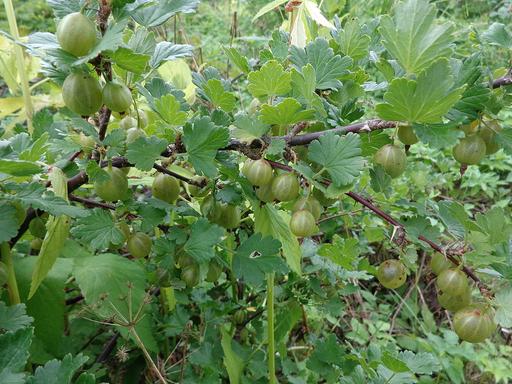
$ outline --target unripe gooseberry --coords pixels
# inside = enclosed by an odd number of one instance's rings
[[[82,116],[88,116],[93,114],[99,110],[102,104],[102,91],[98,80],[86,73],[71,73],[66,78],[63,84],[62,91],[62,95],[65,105],[72,111]]]
[[[130,89],[125,85],[118,82],[111,81],[113,82],[107,82],[103,89],[103,101],[106,106],[113,111],[120,112],[126,111],[131,106],[132,102],[132,97]]]
[[[463,164],[472,165],[477,164],[485,157],[487,149],[485,142],[479,135],[475,134],[466,137],[460,140],[458,144],[453,148],[453,156],[459,163]]]
[[[248,180],[252,185],[257,186],[261,186],[266,185],[272,182],[273,176],[273,172],[272,167],[269,162],[263,159],[261,159],[254,161],[250,162],[250,165],[246,168],[245,174]]]
[[[453,296],[460,295],[465,293],[469,286],[469,282],[467,277],[464,272],[456,268],[451,268],[445,270],[441,272],[437,278],[436,284],[438,288],[442,293],[446,292]]]
[[[405,170],[407,163],[407,157],[405,151],[401,148],[395,145],[387,144],[381,148],[375,153],[374,158],[375,163],[382,166],[387,174],[388,174],[393,178],[400,176]]]
[[[144,258],[148,256],[151,250],[152,246],[152,241],[150,237],[146,234],[141,232],[138,232],[129,237],[127,244],[127,248],[129,252],[133,257],[138,258]]]
[[[128,189],[128,180],[125,173],[118,168],[109,167],[105,170],[109,176],[109,180],[99,180],[94,183],[94,189],[97,195],[102,199],[106,201],[113,202],[124,199],[127,195]]]
[[[486,147],[486,154],[488,155],[496,153],[500,149],[500,145],[497,140],[497,135],[502,129],[502,128],[498,121],[494,120],[490,120],[483,123],[481,127],[479,132],[479,136],[484,140]]]
[[[174,204],[179,196],[180,192],[180,184],[177,179],[172,176],[163,173],[159,173],[154,179],[152,186],[152,192],[154,197],[170,204]]]
[[[386,260],[380,264],[377,270],[377,279],[379,280],[380,284],[389,289],[394,289],[398,288],[404,284],[407,278],[406,269],[404,265],[398,260],[390,259]]]
[[[90,52],[96,43],[97,38],[95,24],[88,18],[79,12],[75,12],[67,15],[60,21],[57,28],[56,37],[62,49],[78,57],[83,56]]]
[[[300,237],[307,237],[313,235],[317,230],[315,219],[311,212],[305,209],[299,210],[294,213],[293,214],[290,221],[290,227],[291,231],[295,236]]]
[[[484,341],[494,333],[496,329],[496,325],[490,312],[478,306],[471,306],[458,311],[453,318],[453,323],[454,329],[460,339],[472,343],[479,343]]]
[[[272,182],[272,193],[277,200],[284,202],[293,200],[299,195],[300,186],[298,178],[292,173],[283,173],[274,178]]]
[[[406,145],[412,145],[418,142],[419,140],[414,131],[412,127],[413,126],[408,125],[406,126],[400,126],[398,129],[398,137],[401,142]]]
[[[134,117],[130,116],[125,116],[119,123],[120,128],[126,129],[127,130],[131,128],[138,128],[137,121]]]

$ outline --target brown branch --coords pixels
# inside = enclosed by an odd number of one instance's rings
[[[405,234],[405,229],[404,225],[360,195],[353,192],[347,192],[346,195],[361,204],[386,221],[396,227],[401,229]],[[446,256],[450,261],[456,265],[461,265],[461,261],[449,253],[441,246],[420,234],[417,238],[421,241],[427,244],[434,250]],[[493,296],[487,287],[478,277],[472,269],[464,265],[461,268],[464,273],[474,281],[481,292],[484,296],[488,297]],[[268,161],[272,166],[286,171],[293,172],[293,169],[287,165],[271,161]],[[331,184],[328,180],[325,184]]]
[[[113,205],[95,201],[90,199],[83,198],[75,195],[69,194],[68,196],[71,201],[78,202],[82,204],[87,207],[97,207],[110,210],[114,210],[117,209]]]
[[[398,123],[397,122],[380,120],[371,120],[362,122],[345,126],[341,126],[328,130],[304,134],[292,137],[286,136],[276,137],[273,139],[282,139],[286,141],[289,146],[295,146],[306,145],[328,133],[342,134],[351,133],[349,132],[356,133],[369,132],[384,129],[397,127]]]

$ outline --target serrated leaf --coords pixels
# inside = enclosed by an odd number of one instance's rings
[[[232,266],[234,274],[239,278],[244,280],[248,284],[257,287],[262,285],[265,281],[265,275],[272,272],[281,273],[285,273],[288,269],[279,255],[281,244],[278,240],[268,236],[264,238],[260,233],[256,233],[242,243],[237,249],[233,259]]]
[[[453,42],[453,26],[449,24],[439,25],[435,24],[436,8],[426,0],[407,0],[396,7],[394,19],[387,15],[382,17],[380,31],[383,37],[383,43],[386,48],[397,60],[407,73],[418,73],[428,67],[440,57],[450,57],[452,52],[451,46]]]
[[[375,192],[379,192],[384,193],[388,198],[392,192],[391,185],[392,179],[386,172],[382,166],[376,164],[370,171],[370,176],[371,178],[370,183],[372,188]]]
[[[323,38],[318,38],[303,48],[292,46],[290,50],[290,60],[298,71],[309,63],[314,68],[316,75],[316,88],[320,90],[335,89],[339,89],[342,84],[339,79],[344,75],[348,73],[348,69],[352,66],[352,58],[345,56],[335,55],[333,49],[329,47],[328,41]]]
[[[153,5],[142,7],[131,15],[136,22],[147,28],[156,27],[164,23],[173,16],[180,12],[185,13],[189,13],[193,12],[199,3],[199,0],[160,0]],[[136,0],[135,5],[143,4],[145,0]]]
[[[214,160],[219,149],[224,147],[228,144],[229,136],[229,131],[225,128],[215,126],[208,117],[203,117],[191,123],[187,123],[184,128],[184,132],[183,141],[186,147],[188,157],[194,168],[199,174],[203,174],[210,177],[214,177],[218,171],[215,165]]]
[[[440,235],[438,228],[431,225],[430,221],[423,217],[415,216],[404,222],[404,226],[406,231],[408,235],[408,239],[412,241],[417,241],[418,236],[423,236],[432,241],[436,241],[438,236]]]
[[[2,204],[0,207],[0,243],[7,241],[16,236],[19,225],[17,217],[17,212],[14,206],[6,204]]]
[[[422,352],[415,354],[413,352],[405,350],[398,353],[398,358],[405,363],[410,370],[414,373],[418,375],[429,375],[440,370],[441,366],[438,360],[435,356],[430,353]]]
[[[147,171],[151,170],[155,162],[160,156],[167,146],[167,142],[166,141],[155,136],[148,137],[140,137],[136,140],[128,145],[127,154],[127,158],[130,163],[134,164],[136,168],[143,171]]]
[[[237,115],[233,124],[234,128],[232,129],[232,133],[233,137],[248,143],[260,138],[269,132],[270,126],[261,122],[260,120],[253,118],[247,115]]]
[[[469,230],[478,230],[478,228],[470,219],[463,206],[455,201],[442,201],[438,203],[439,209],[439,216],[447,228],[449,232],[458,237],[462,239]]]
[[[496,141],[502,146],[507,153],[512,155],[512,128],[510,127],[504,127],[502,130],[497,133]]]
[[[40,209],[49,213],[54,216],[65,215],[71,217],[83,217],[88,215],[87,210],[79,207],[72,206],[63,198],[55,196],[53,192],[48,190],[43,186],[37,183],[32,183],[28,184],[18,184],[9,186],[9,189],[15,193],[15,200],[21,201],[24,206],[30,206],[36,209]]]
[[[226,91],[223,86],[221,81],[217,79],[210,79],[203,88],[203,92],[215,108],[220,108],[227,112],[231,112],[235,106],[236,102],[236,97],[231,93]]]
[[[248,76],[249,83],[247,87],[249,91],[254,97],[265,98],[287,94],[291,89],[291,74],[283,69],[283,66],[274,60],[271,60],[266,63],[257,71],[250,72]]]
[[[496,292],[494,299],[494,304],[496,308],[495,321],[502,327],[508,328],[512,327],[512,287],[508,287]]]
[[[260,118],[262,122],[271,125],[288,126],[300,122],[313,119],[315,115],[315,111],[311,109],[304,110],[301,104],[296,100],[292,98],[286,98],[276,105],[271,106],[267,104],[262,105]]]
[[[397,373],[408,372],[410,371],[409,367],[403,362],[390,354],[390,353],[386,351],[382,356],[382,362],[386,367],[392,371]]]
[[[253,207],[255,215],[255,232],[260,233],[264,236],[270,236],[281,242],[283,256],[284,256],[291,270],[298,274],[301,274],[301,250],[297,238],[292,234],[289,226],[290,216],[288,213],[278,210],[274,207],[268,204],[266,204],[261,207],[255,206]]]
[[[359,135],[351,133],[344,136],[339,136],[333,133],[329,133],[314,141],[309,146],[308,158],[323,167],[329,174],[335,186],[340,187],[351,184],[360,173],[364,166],[364,162],[361,156],[361,141]]]
[[[101,39],[92,49],[87,55],[74,62],[75,65],[79,65],[84,64],[95,58],[104,51],[115,51],[123,42],[123,33],[126,27],[127,21],[118,21],[118,22],[111,24]]]
[[[40,366],[36,369],[33,377],[29,378],[26,384],[70,384],[73,377],[77,370],[78,370],[87,362],[89,358],[81,354],[74,356],[67,354],[62,361],[56,360],[56,359],[48,361],[44,366]]]
[[[462,130],[458,129],[456,125],[452,124],[432,124],[426,125],[414,124],[413,127],[415,134],[417,135],[421,142],[429,144],[430,147],[438,149],[443,149],[451,146],[458,141],[459,138],[464,136]]]
[[[391,83],[388,90],[384,96],[385,103],[377,104],[376,111],[381,118],[394,121],[403,121],[413,123],[437,123],[441,122],[443,117],[455,104],[460,98],[464,89],[462,88],[453,89],[454,81],[447,59],[440,59],[420,74],[416,80],[411,80],[404,78],[395,79]]]
[[[89,182],[93,183],[98,182],[105,182],[110,180],[110,175],[102,168],[100,166],[96,161],[89,161],[86,168],[86,174],[88,175],[89,181]]]
[[[75,12],[79,12],[84,5],[85,0],[47,0],[48,5],[53,9],[54,13],[57,18],[61,18],[71,13]]]
[[[490,45],[497,46],[508,49],[512,48],[512,34],[507,28],[504,24],[495,22],[488,28],[489,29],[482,34],[482,40]]]
[[[26,315],[26,308],[25,304],[21,304],[13,305],[8,307],[4,302],[0,301],[0,330],[8,332],[15,332],[19,330],[27,327],[31,325],[34,319]]]
[[[155,109],[162,119],[167,123],[174,126],[179,126],[183,125],[186,121],[187,117],[187,113],[181,110],[181,104],[173,94],[167,94],[154,101]]]
[[[9,332],[0,336],[0,356],[0,374],[15,373],[21,372],[27,362],[29,356],[29,352],[28,350],[31,344],[33,333],[33,328],[24,328],[13,333]]]
[[[116,65],[125,70],[138,74],[142,74],[146,68],[150,60],[151,56],[144,54],[137,53],[128,48],[120,47],[116,51],[109,55]]]
[[[4,174],[21,177],[26,176],[37,174],[42,172],[41,167],[35,163],[30,161],[10,159],[0,159],[0,174]]]
[[[124,240],[124,235],[115,225],[112,215],[107,211],[100,209],[95,209],[91,211],[89,216],[77,220],[71,231],[73,235],[81,240],[85,243],[90,245],[94,249],[102,249],[106,248],[111,244],[121,244]]]
[[[220,242],[225,231],[220,227],[214,224],[212,224],[206,219],[202,218],[191,225],[191,234],[184,247],[184,251],[198,262],[200,263],[208,261],[215,257],[215,251],[214,246]]]
[[[175,44],[169,42],[163,41],[165,42],[160,42],[156,45],[155,50],[149,62],[150,68],[156,69],[165,62],[175,60],[179,58],[189,57],[193,55],[193,48],[191,45]]]
[[[133,318],[144,304],[146,281],[144,267],[119,255],[109,254],[103,254],[97,256],[80,258],[75,260],[74,275],[87,304],[100,318],[108,319],[117,311],[126,319]],[[135,328],[145,346],[151,351],[158,350],[151,330],[152,326],[149,317],[145,316],[139,322]],[[120,328],[121,333],[126,337],[130,336],[125,328]],[[147,310],[147,306],[140,311],[144,314]]]
[[[228,47],[223,47],[224,52],[225,52],[228,57],[242,72],[246,74],[250,72],[250,67],[248,59],[239,52],[236,48],[232,47],[226,48]]]
[[[360,22],[356,19],[351,19],[346,22],[344,26],[334,33],[334,38],[338,45],[341,52],[345,55],[350,57],[355,61],[362,59],[368,55],[368,50],[371,40],[370,36],[362,30]]]

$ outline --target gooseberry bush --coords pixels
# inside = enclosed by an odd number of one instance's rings
[[[223,47],[230,64],[228,71],[197,63],[193,46],[168,40],[161,27],[197,9],[199,0],[125,0],[73,1],[51,0],[58,32],[36,32],[26,41],[13,40],[41,62],[41,73],[63,97],[60,106],[41,106],[21,124],[4,129],[0,150],[0,297],[0,382],[5,383],[221,383],[397,383],[464,382],[464,363],[477,351],[505,348],[512,325],[510,179],[508,201],[467,205],[463,187],[466,174],[484,162],[506,161],[512,153],[512,130],[501,118],[509,103],[510,72],[488,62],[485,50],[510,49],[512,35],[504,25],[494,24],[464,47],[451,22],[442,18],[427,0],[406,0],[366,22],[348,17],[325,17],[314,1],[272,1],[256,17],[277,8],[287,17],[281,29],[270,31],[268,43],[257,57],[246,57],[240,48]],[[418,194],[408,193],[418,183],[422,160],[431,168],[456,170],[457,179],[426,181]],[[414,149],[425,148],[438,152],[437,163]],[[494,370],[495,380],[508,380],[511,376]]]

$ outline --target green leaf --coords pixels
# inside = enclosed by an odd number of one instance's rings
[[[62,18],[68,14],[75,12],[79,12],[83,5],[81,0],[47,0],[48,5],[53,9],[54,13],[57,18]]]
[[[207,219],[201,218],[193,224],[192,223],[190,236],[184,246],[184,251],[200,263],[208,261],[215,257],[215,250],[214,246],[220,242],[225,231],[220,227],[214,224],[211,224]]]
[[[75,261],[74,275],[87,304],[97,315],[104,319],[108,319],[117,311],[126,319],[134,317],[144,303],[146,282],[144,269],[142,265],[129,260],[120,255],[108,254],[104,254],[96,256],[81,258]],[[135,328],[145,346],[152,351],[158,348],[152,335],[150,319],[145,315]],[[125,337],[129,336],[125,328],[121,328],[121,332]],[[148,309],[146,305],[140,313],[145,313]]]
[[[503,242],[508,242],[512,233],[512,226],[509,217],[501,207],[493,207],[493,208],[484,213],[479,213],[475,215],[476,223],[482,232],[488,235],[490,243],[494,245]]]
[[[87,63],[97,57],[101,53],[105,51],[113,51],[117,50],[119,46],[123,43],[123,33],[126,28],[127,22],[125,21],[119,21],[111,24],[101,39],[93,48],[87,55],[74,62],[75,65],[79,65]]]
[[[438,228],[431,225],[430,221],[423,217],[415,216],[404,222],[405,229],[408,235],[408,239],[412,241],[418,241],[417,237],[422,236],[421,235],[432,241],[436,241],[440,233]]]
[[[49,361],[43,366],[38,367],[35,372],[33,377],[28,380],[26,384],[71,384],[74,374],[87,362],[89,358],[81,354],[74,356],[67,354],[62,361],[56,360],[56,359]]]
[[[512,287],[508,287],[496,292],[494,299],[494,303],[496,310],[495,316],[495,320],[501,327],[508,328],[512,327]]]
[[[508,49],[512,48],[512,34],[507,28],[504,24],[495,22],[490,26],[488,30],[483,33],[481,37],[483,41],[491,45],[500,47]]]
[[[264,236],[270,236],[281,242],[282,252],[291,270],[298,274],[301,274],[301,249],[297,238],[292,234],[289,226],[290,216],[287,212],[277,210],[273,205],[266,204],[261,207],[257,206],[253,206],[255,217],[255,233],[260,233]]]
[[[253,18],[253,22],[260,17],[273,10],[288,1],[289,0],[274,0],[269,3],[263,6],[256,14]]]
[[[194,11],[200,0],[159,0],[159,1],[150,6],[142,7],[132,14],[131,15],[136,22],[147,28],[156,27],[164,23],[173,16],[180,12],[186,13],[190,13]]]
[[[232,47],[226,48],[228,47],[223,47],[223,49],[225,53],[228,57],[243,73],[248,74],[250,71],[250,66],[248,60],[245,56],[241,55],[239,51],[236,48]]]
[[[283,66],[274,60],[271,60],[266,63],[257,71],[250,72],[248,76],[249,83],[247,87],[249,91],[254,97],[261,98],[267,98],[287,94],[291,89],[291,74],[283,69]]]
[[[380,192],[384,193],[388,198],[392,192],[391,183],[392,183],[392,179],[386,172],[382,166],[378,165],[374,165],[374,166],[370,171],[371,180],[370,182],[372,189],[376,192]]]
[[[314,141],[309,146],[308,158],[323,167],[329,174],[335,186],[340,187],[351,184],[363,169],[364,161],[361,155],[361,141],[359,135],[351,133],[344,136],[339,136],[333,133],[329,133]]]
[[[303,121],[313,119],[316,111],[309,109],[304,110],[301,104],[293,98],[286,98],[276,105],[272,106],[267,104],[262,105],[260,118],[263,123],[272,125],[287,126]]]
[[[327,40],[323,38],[318,38],[303,48],[292,46],[290,50],[290,60],[297,70],[299,71],[309,63],[314,68],[316,75],[316,88],[320,90],[335,89],[341,88],[342,84],[339,79],[344,75],[348,73],[348,69],[352,66],[352,58],[345,56],[335,55],[333,49],[329,47]]]
[[[440,370],[441,366],[437,358],[433,354],[425,352],[420,352],[416,354],[410,351],[405,350],[398,353],[398,358],[407,365],[410,371],[418,375],[430,375]]]
[[[66,215],[60,216],[50,216],[46,225],[47,231],[42,244],[33,273],[30,291],[28,299],[32,298],[39,286],[51,269],[62,251],[64,244],[69,235],[70,220]],[[54,167],[50,174],[49,178],[56,195],[66,200],[68,199],[67,178],[60,168]]]
[[[88,210],[70,205],[65,199],[54,195],[52,191],[47,190],[44,186],[37,183],[31,183],[29,184],[23,184],[9,185],[9,190],[15,192],[15,196],[13,196],[12,200],[18,200],[26,207],[30,206],[36,209],[40,209],[49,213],[54,216],[65,215],[71,217],[83,217],[88,215]]]
[[[105,182],[110,180],[110,176],[96,161],[92,160],[87,163],[86,172],[90,183],[101,182]]]
[[[455,201],[442,201],[438,203],[439,209],[439,216],[447,228],[448,231],[454,235],[459,238],[463,238],[468,230],[478,230],[478,228],[470,219],[463,206]]]
[[[246,143],[249,143],[256,139],[258,139],[269,132],[270,126],[261,122],[261,121],[250,116],[245,114],[241,114],[236,116],[235,120],[233,123],[232,136]]]
[[[260,233],[256,233],[243,242],[238,248],[233,258],[233,263],[232,267],[235,275],[250,285],[258,287],[265,282],[265,274],[273,272],[284,273],[288,270],[282,259],[279,256],[281,245],[279,241],[268,236],[264,238]]]
[[[43,172],[40,166],[30,161],[9,159],[0,159],[0,174],[4,174],[21,177],[26,176],[37,174]]]
[[[410,372],[410,370],[408,366],[402,361],[401,360],[396,358],[386,351],[382,356],[382,362],[387,368],[396,373],[409,372]]]
[[[193,48],[191,45],[175,44],[168,42],[164,41],[158,43],[153,54],[149,63],[152,69],[156,69],[165,62],[175,60],[181,58],[189,57],[193,55]]]
[[[508,154],[512,154],[512,128],[510,127],[504,127],[502,130],[497,133],[497,139],[496,137],[497,142],[501,145]]]
[[[140,137],[136,140],[128,145],[127,156],[128,161],[134,164],[137,169],[144,171],[148,171],[152,169],[155,162],[161,155],[162,152],[166,149],[167,145],[166,141],[155,136],[148,137]]]
[[[428,67],[441,57],[451,57],[453,38],[452,34],[454,30],[451,24],[435,25],[436,8],[426,0],[408,0],[399,4],[396,8],[394,19],[387,15],[382,17],[380,31],[383,37],[383,43],[385,47],[397,60],[407,73],[418,73]]]
[[[65,298],[64,288],[72,269],[72,261],[68,259],[58,258],[48,273],[31,299],[28,299],[37,260],[33,257],[21,259],[15,261],[15,270],[20,292],[21,299],[26,303],[28,315],[34,318],[35,335],[37,339],[44,347],[45,352],[54,355],[60,354],[62,350],[66,319]]]
[[[33,333],[33,328],[25,328],[13,333],[9,332],[0,336],[0,356],[0,376],[15,373],[21,372],[27,362],[29,355],[28,350],[31,344]]]
[[[26,308],[25,304],[21,304],[13,305],[8,307],[4,302],[0,301],[0,330],[8,332],[15,332],[19,330],[27,327],[31,325],[34,319],[26,315]]]
[[[140,75],[144,72],[150,60],[151,56],[144,54],[137,53],[128,48],[120,47],[116,51],[109,55],[110,57],[116,65],[123,69]]]
[[[2,204],[0,207],[0,243],[7,241],[16,236],[19,225],[17,217],[17,212],[14,206],[6,204]]]
[[[121,244],[124,240],[124,235],[115,225],[112,215],[107,211],[100,209],[93,209],[89,216],[77,220],[71,231],[73,235],[81,240],[85,243],[90,245],[94,249],[102,249],[106,248],[111,244]]]
[[[330,334],[323,340],[316,340],[314,351],[306,363],[308,368],[317,372],[322,372],[325,370],[331,370],[334,365],[342,365],[343,359],[345,353],[341,343],[338,343],[335,335]]]
[[[384,96],[385,103],[378,104],[375,109],[380,117],[387,120],[402,121],[413,123],[437,123],[442,121],[442,117],[449,111],[460,98],[464,89],[462,88],[453,89],[454,82],[450,67],[447,59],[440,59],[431,66],[421,73],[416,80],[409,80],[405,78],[396,79],[391,82],[389,89]]]
[[[453,124],[445,124],[442,123],[438,124],[427,124],[429,125],[414,124],[413,127],[414,131],[422,143],[428,143],[430,147],[437,149],[443,149],[451,146],[458,141],[459,138],[464,136],[463,130],[457,129],[457,126]]]
[[[42,282],[45,278],[59,256],[64,246],[64,244],[69,234],[70,221],[68,217],[64,216],[55,217],[51,216],[46,224],[47,230],[41,249],[37,258],[37,262],[33,272],[32,281],[30,291],[28,298],[30,299],[35,293]]]
[[[225,91],[221,81],[217,79],[209,79],[203,89],[204,93],[215,108],[221,107],[220,108],[227,112],[231,112],[235,106],[236,102],[236,97],[232,93]]]
[[[218,171],[215,165],[214,160],[219,149],[224,147],[228,144],[229,138],[229,132],[227,128],[215,126],[207,116],[196,120],[192,123],[187,123],[184,128],[184,134],[183,138],[187,151],[188,157],[194,168],[199,174],[203,174],[210,177],[215,177]]]
[[[296,70],[292,70],[292,84],[294,92],[297,92],[305,101],[308,107],[315,109],[323,118],[327,116],[323,103],[322,98],[315,92],[316,88],[316,74],[314,69],[311,64],[308,64],[302,68],[302,74]]]
[[[355,61],[365,58],[368,54],[368,50],[371,40],[370,36],[363,31],[360,22],[356,19],[349,19],[341,29],[334,34],[335,40],[339,46],[339,50],[345,55],[350,57]]]
[[[156,111],[165,122],[171,125],[176,126],[182,126],[186,122],[187,118],[187,113],[181,110],[181,104],[173,94],[168,94],[163,96],[159,99],[154,102]]]
[[[243,372],[244,368],[244,362],[242,358],[234,351],[232,345],[233,341],[231,336],[225,328],[221,328],[221,332],[222,336],[221,343],[224,355],[223,362],[226,369],[228,373],[230,384],[239,384],[242,377]]]

